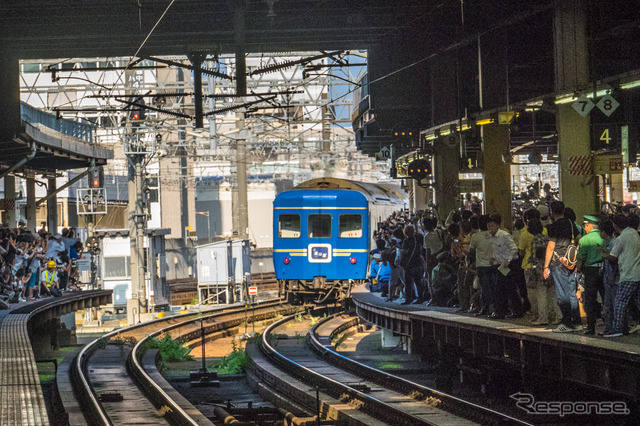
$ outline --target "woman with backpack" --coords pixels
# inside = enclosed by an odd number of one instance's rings
[[[543,273],[543,278],[548,279],[551,275],[555,284],[557,302],[562,314],[562,320],[554,332],[563,333],[583,330],[580,320],[578,302],[576,294],[576,283],[574,274],[577,258],[577,246],[580,235],[579,231],[573,222],[565,217],[565,207],[562,201],[553,201],[550,206],[551,214],[554,222],[547,227],[549,239],[546,250]]]
[[[528,286],[532,291],[532,301],[536,308],[534,312],[534,317],[531,322],[531,325],[545,325],[549,324],[549,306],[555,298],[555,293],[552,280],[543,278],[543,267],[547,244],[549,240],[548,236],[544,233],[544,229],[539,218],[532,218],[527,223],[527,230],[532,236],[530,248],[527,252],[530,256],[527,260],[531,267],[528,271]]]

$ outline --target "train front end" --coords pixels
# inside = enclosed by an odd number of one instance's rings
[[[350,296],[351,287],[365,280],[369,250],[369,225],[368,202],[365,196],[358,191],[337,189],[315,190],[300,189],[280,193],[274,201],[274,232],[273,257],[276,276],[282,296],[286,296],[292,301],[321,303],[327,301],[341,301]]]

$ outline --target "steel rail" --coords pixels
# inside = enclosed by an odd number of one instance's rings
[[[263,334],[261,341],[261,349],[274,363],[287,371],[288,374],[292,374],[300,378],[305,382],[311,384],[316,385],[335,398],[342,399],[344,395],[348,395],[352,400],[356,400],[362,402],[361,410],[374,417],[392,424],[415,425],[434,425],[436,424],[425,421],[382,401],[356,389],[322,375],[286,357],[277,351],[269,342],[269,337],[274,330],[294,318],[296,316],[289,316],[270,325]]]
[[[316,324],[311,329],[309,342],[312,348],[335,366],[346,370],[386,388],[392,389],[404,394],[408,395],[414,392],[418,392],[425,396],[439,399],[443,410],[468,418],[471,412],[471,420],[478,421],[484,425],[512,425],[531,426],[531,424],[504,414],[425,386],[421,385],[364,364],[347,357],[327,347],[320,342],[317,333],[319,327],[336,317],[339,313],[322,319]],[[356,326],[361,322],[357,316],[335,328],[329,335],[331,340],[338,334]]]
[[[244,308],[238,306],[238,308],[217,313],[204,317],[187,320],[153,332],[138,342],[132,349],[127,358],[127,366],[129,371],[135,378],[139,387],[141,387],[150,396],[157,406],[166,406],[170,408],[166,416],[173,424],[184,425],[198,425],[199,423],[194,419],[159,386],[155,382],[148,374],[141,362],[141,350],[151,338],[155,337],[172,330],[192,325],[197,322],[208,319],[220,318],[230,316],[228,320],[217,323],[213,326],[219,330],[225,330],[237,325],[243,321],[245,317],[240,317],[237,315],[245,312]],[[278,302],[266,302],[258,307],[258,318],[263,318],[265,314],[261,311],[279,306],[286,307],[286,310],[299,309],[294,307],[281,304],[279,298]],[[195,332],[190,331],[177,337],[181,339]],[[275,314],[280,311],[273,311],[268,314]],[[200,333],[199,329],[194,333]]]
[[[112,422],[98,398],[95,391],[86,376],[86,366],[90,357],[98,348],[98,343],[105,338],[110,339],[118,334],[173,321],[177,320],[179,322],[168,327],[181,325],[186,321],[194,322],[203,319],[207,319],[222,314],[231,312],[227,306],[206,311],[207,316],[201,316],[203,312],[198,312],[156,319],[148,322],[134,325],[112,331],[84,346],[75,358],[74,358],[70,373],[75,395],[83,410],[90,424],[95,425],[99,425],[112,426]],[[283,303],[283,299],[276,299],[278,300],[265,302],[262,306],[276,306]],[[234,309],[244,305],[235,304]]]

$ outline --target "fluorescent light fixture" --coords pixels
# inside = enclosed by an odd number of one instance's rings
[[[609,93],[610,89],[605,89],[596,92],[595,97],[601,97]],[[594,96],[593,92],[586,94],[587,98],[593,98]]]
[[[555,104],[565,104],[573,102],[578,99],[577,97],[572,94],[568,95],[566,95],[558,96],[555,101]]]
[[[530,108],[525,108],[525,111],[528,112],[532,112],[540,110],[540,108],[537,108],[534,107]]]
[[[640,80],[634,80],[636,81],[632,81],[624,83],[623,83],[620,85],[621,89],[634,89],[632,88],[640,87]]]
[[[539,100],[537,101],[533,101],[526,104],[527,107],[539,107],[543,105],[544,101],[543,100]]]
[[[578,98],[577,94],[564,94],[556,97],[555,104],[565,104],[575,102]],[[591,99],[595,97],[601,97],[609,93],[611,89],[607,88],[608,89],[603,89],[598,91],[594,94],[593,92],[587,92],[582,95]]]
[[[476,120],[476,125],[480,125],[480,126],[494,123],[494,119],[490,118],[486,118],[488,119],[484,119],[477,121]]]
[[[451,129],[447,128],[446,129],[442,129],[440,132],[440,135],[443,136],[449,135],[451,133]]]
[[[426,140],[433,140],[437,139],[437,136],[434,134],[430,134],[425,137]]]

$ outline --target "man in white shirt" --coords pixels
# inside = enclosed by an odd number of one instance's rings
[[[516,317],[522,316],[522,302],[511,279],[511,273],[509,269],[509,265],[512,260],[517,257],[517,248],[512,236],[504,230],[500,229],[500,217],[496,215],[491,215],[487,220],[487,228],[491,236],[491,240],[493,248],[493,253],[490,263],[495,270],[496,280],[495,291],[493,294],[494,312],[490,318],[501,319],[506,317],[508,306],[508,301],[511,300],[514,311],[511,316]]]
[[[62,234],[57,233],[48,242],[47,250],[45,256],[48,259],[53,259],[57,258],[59,251],[66,251],[65,245],[62,239]]]
[[[497,270],[491,264],[491,260],[493,256],[493,243],[491,239],[491,235],[487,229],[487,224],[488,216],[484,215],[479,217],[478,224],[480,231],[471,236],[469,248],[469,252],[475,251],[475,260],[480,288],[482,293],[482,309],[476,313],[476,316],[492,314],[493,294],[495,290]]]
[[[607,259],[612,262],[617,262],[620,274],[619,282],[617,284],[617,290],[614,303],[614,311],[612,329],[603,336],[609,338],[622,336],[625,331],[624,320],[627,313],[627,307],[632,297],[636,295],[636,301],[640,303],[640,293],[638,289],[640,286],[640,237],[635,229],[629,226],[629,219],[623,215],[616,215],[613,219],[614,229],[619,235],[615,242]]]

